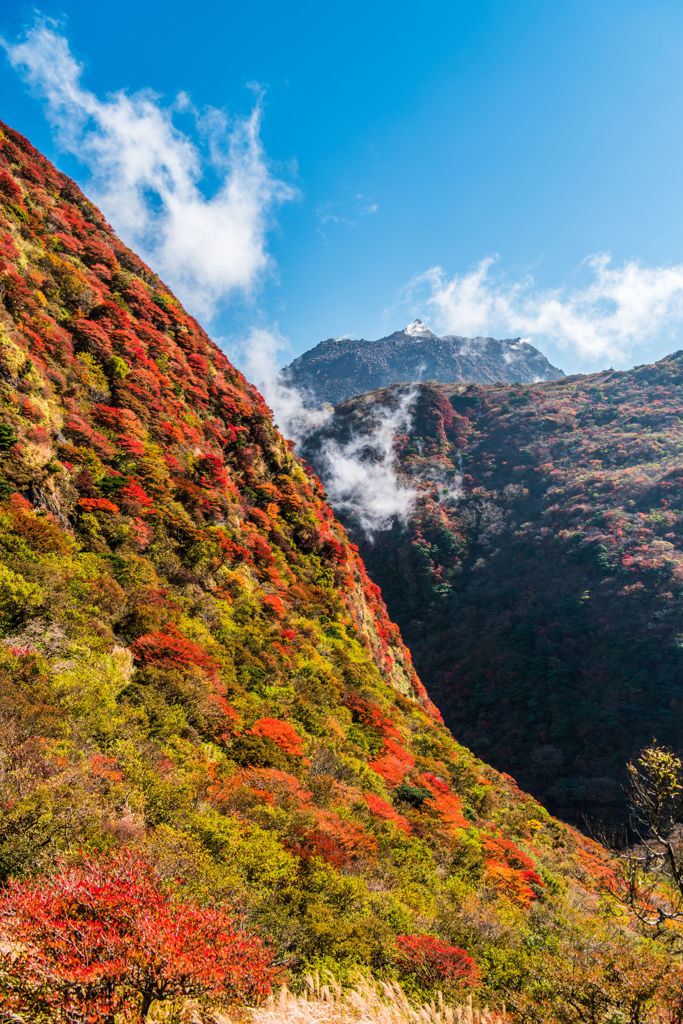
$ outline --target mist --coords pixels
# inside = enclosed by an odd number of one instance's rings
[[[397,474],[394,442],[398,433],[409,430],[412,420],[411,404],[417,396],[417,388],[408,386],[393,409],[382,407],[377,409],[373,429],[369,432],[353,433],[350,439],[343,442],[330,438],[324,440],[319,450],[317,466],[333,508],[351,518],[354,524],[362,529],[369,541],[376,533],[389,529],[395,521],[406,522],[415,502],[417,491],[401,482]]]

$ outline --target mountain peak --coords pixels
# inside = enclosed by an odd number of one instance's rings
[[[532,345],[519,339],[469,338],[448,335],[439,337],[420,319],[416,319],[405,328],[378,340],[339,338],[326,340],[299,356],[282,371],[282,378],[288,385],[301,388],[311,401],[336,405],[356,395],[399,382],[433,380],[442,383],[459,382],[489,384],[500,382],[532,383],[564,377],[562,370],[550,364],[546,357]]]
[[[437,337],[424,323],[421,319],[416,319],[404,329],[403,333],[415,339],[430,338]]]

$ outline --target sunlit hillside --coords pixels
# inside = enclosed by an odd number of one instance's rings
[[[345,983],[357,968],[402,983],[409,997],[424,1001],[442,988],[451,1001],[499,1010],[513,992],[523,1020],[545,978],[569,978],[567,964],[586,962],[616,1004],[632,983],[632,963],[661,980],[670,967],[639,940],[621,904],[608,897],[614,866],[602,848],[562,823],[451,737],[415,673],[407,650],[357,552],[324,500],[322,488],[275,430],[268,407],[152,272],[115,237],[96,208],[21,137],[5,126],[0,141],[0,669],[0,880],[3,911],[0,986],[11,1019],[74,1020],[86,1000],[90,1020],[123,1021],[173,993],[255,998],[283,979],[295,987],[308,969],[331,967]],[[442,395],[426,392],[423,433],[458,429],[469,423]],[[79,906],[81,925],[115,979],[82,961],[64,923],[65,906]],[[593,546],[570,533],[562,542],[579,564],[594,557]],[[437,505],[421,510],[426,529],[452,535]],[[504,501],[526,500],[526,461],[517,488]],[[174,979],[167,989],[152,975],[158,960]],[[429,596],[434,573],[426,564],[419,594]],[[499,508],[487,491],[478,498],[484,508]]]

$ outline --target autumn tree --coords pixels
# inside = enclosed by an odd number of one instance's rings
[[[466,954],[464,950],[429,935],[397,935],[394,956],[394,963],[401,975],[414,977],[418,984],[427,987],[460,982],[466,985],[475,985],[479,979],[479,970],[473,959]]]
[[[683,919],[683,761],[669,749],[654,744],[643,750],[627,767],[629,773],[631,824],[636,840],[618,852],[621,862],[620,883],[617,894],[626,901],[642,924],[649,930],[672,937],[677,935],[678,929],[672,928],[672,923]]]
[[[125,1010],[144,1022],[153,1003],[208,993],[224,999],[255,1000],[269,992],[272,975],[271,956],[259,938],[238,929],[222,908],[200,907],[181,898],[177,884],[163,884],[149,863],[125,850],[103,860],[87,856],[79,867],[62,864],[52,876],[23,882],[11,881],[0,897],[0,996],[5,1007],[25,1019],[50,1021],[59,1024],[113,1024],[115,1014]]]

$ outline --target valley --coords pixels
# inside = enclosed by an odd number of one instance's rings
[[[415,489],[415,501],[405,521],[367,535],[349,510],[342,515],[413,654],[418,671],[449,726],[474,751],[514,777],[567,820],[623,821],[624,764],[652,738],[678,747],[682,728],[679,686],[683,676],[683,419],[683,354],[677,353],[653,365],[532,385],[415,385],[409,424],[395,439],[395,471],[399,485]],[[395,407],[407,385],[365,394],[337,407],[334,417],[305,443],[304,452],[325,480],[332,468],[330,440],[343,450],[350,438],[370,465],[376,456],[372,443],[380,412]]]

